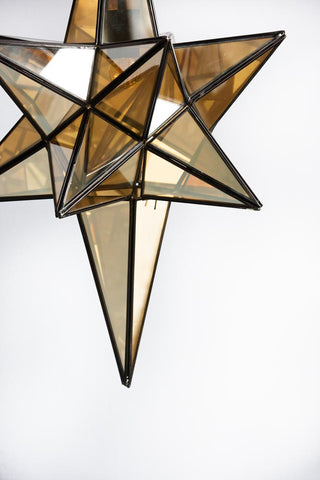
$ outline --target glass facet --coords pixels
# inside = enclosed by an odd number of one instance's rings
[[[132,131],[134,133],[142,136],[145,128],[145,125],[156,83],[163,50],[161,50],[147,61],[137,70],[125,80],[102,100],[97,104],[97,108]]]
[[[184,164],[189,165],[231,188],[237,192],[249,198],[249,196],[237,179],[235,175],[227,165],[219,153],[199,126],[189,112],[185,112],[168,127],[161,132],[159,136],[152,141],[152,144],[175,159],[182,161]]]
[[[154,43],[147,44],[105,48],[99,48],[97,51],[95,69],[93,78],[92,93],[92,98],[127,69],[154,45]]]
[[[274,38],[269,36],[252,39],[219,42],[215,41],[211,43],[207,42],[201,45],[190,45],[183,47],[175,46],[175,51],[177,59],[182,75],[184,81],[188,90],[191,94],[202,88],[207,84],[252,54],[267,43]]]
[[[151,16],[147,0],[105,0],[105,7],[103,19],[102,43],[114,42],[118,42],[136,40],[144,38],[154,37],[155,33],[153,28]]]
[[[252,77],[271,53],[273,50],[269,50],[224,82],[215,88],[210,92],[198,100],[195,104],[202,118],[209,130],[211,130],[246,85],[250,81]]]
[[[15,158],[19,155],[27,152],[31,148],[41,141],[41,137],[26,117],[22,117],[12,130],[9,133],[0,144],[0,166],[2,167]]]
[[[104,180],[93,190],[85,197],[76,204],[70,211],[75,212],[84,209],[120,200],[131,195],[132,195],[135,181],[137,174],[137,170],[140,157],[140,151],[135,154],[113,173]]]
[[[22,67],[27,69],[53,84],[83,99],[86,99],[94,55],[94,48],[65,47],[40,46],[8,45],[0,44],[0,54],[16,63]]]
[[[49,172],[48,155],[46,149],[42,149],[17,165],[8,170],[0,176],[0,197],[36,197],[40,195],[51,195],[52,193],[50,171]]]
[[[243,205],[241,202],[203,181],[197,177],[188,173],[182,169],[174,165],[169,161],[162,158],[152,152],[148,152],[146,158],[146,162],[144,182],[144,194],[162,197],[166,197],[171,200],[177,199],[202,201],[218,203],[230,203],[239,205]]]
[[[96,31],[98,8],[99,0],[75,0],[71,14],[65,40],[66,43],[95,43]]]
[[[67,193],[66,202],[71,200],[100,175],[107,172],[114,167],[116,162],[133,147],[138,143],[123,132],[95,114],[90,114],[80,149],[75,160],[75,166]]]
[[[127,289],[128,267],[129,241],[129,202],[121,202],[92,210],[81,214],[81,217],[85,228],[93,262],[98,278],[100,289],[103,296],[103,303],[108,313],[110,324],[115,342],[121,361],[123,369],[125,364],[126,329],[127,317]]]
[[[147,307],[161,244],[162,235],[165,227],[169,205],[169,203],[164,201],[150,201],[138,201],[136,209],[135,244],[134,269],[134,290],[133,313],[132,346],[132,362],[134,362],[136,355]]]
[[[56,93],[14,70],[4,64],[0,64],[0,73],[7,86],[16,98],[28,112],[46,134],[50,133],[58,126],[66,120],[79,109],[79,106],[62,96]]]
[[[156,101],[150,128],[150,132],[152,132],[156,129],[180,108],[184,103],[184,98],[181,89],[178,74],[172,53],[170,51],[166,61],[166,65],[158,97]]]
[[[53,177],[55,188],[55,200],[58,201],[61,190],[66,174],[71,158],[80,127],[83,116],[82,115],[69,124],[66,128],[50,141],[51,157]]]

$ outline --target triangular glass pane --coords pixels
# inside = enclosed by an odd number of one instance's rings
[[[106,315],[114,346],[119,355],[123,370],[125,362],[127,309],[128,258],[129,250],[129,202],[121,202],[92,210],[81,214],[81,217],[85,230],[91,255],[91,259],[94,265],[95,275],[99,283],[99,289],[102,295],[101,301]]]
[[[41,47],[35,46],[11,45],[6,45],[0,44],[0,54],[20,65],[61,88],[83,99],[86,100],[94,55],[94,48],[65,47],[60,47],[45,46]]]
[[[180,87],[178,75],[172,53],[169,52],[160,90],[155,106],[150,127],[150,132],[152,132],[156,129],[180,108],[184,103],[184,98]]]
[[[97,21],[97,17],[99,0],[75,0],[73,4],[65,40],[66,43],[95,43]]]
[[[238,180],[235,175],[226,164],[219,153],[199,126],[189,112],[185,112],[179,117],[168,127],[161,132],[159,136],[154,139],[152,143],[161,150],[188,165],[190,165],[199,171],[204,173],[216,180],[233,189],[237,192],[247,197],[250,197]]]
[[[145,129],[145,125],[150,107],[151,100],[153,96],[163,52],[163,48],[147,61],[137,70],[125,80],[101,101],[97,104],[97,108],[138,135],[142,135]]]
[[[195,44],[179,48],[179,44],[175,46],[176,55],[183,79],[190,94],[200,89],[223,73],[249,56],[272,40],[272,36],[263,37],[244,39],[238,39],[230,41],[212,41],[212,43],[207,42],[201,45]]]
[[[83,116],[81,115],[50,141],[51,157],[53,175],[53,179],[55,187],[55,198],[57,203],[59,197],[73,151]]]
[[[46,149],[42,149],[17,165],[0,175],[0,197],[32,197],[42,195],[51,195],[52,193],[51,180],[48,161],[48,154]]]
[[[34,146],[41,141],[41,137],[26,117],[22,117],[12,130],[9,133],[0,144],[0,165],[1,167],[5,165],[12,160],[18,156],[24,153],[29,149]]]
[[[28,112],[46,134],[50,133],[59,125],[69,118],[72,114],[76,112],[80,107],[69,100],[65,98],[5,65],[0,63],[0,73],[4,81],[13,94]]]
[[[166,222],[169,205],[169,203],[164,201],[137,201],[135,233],[134,281],[133,323],[132,338],[132,363],[134,363],[141,334],[145,315],[150,294],[163,234]]]
[[[70,210],[70,212],[76,212],[85,208],[89,208],[111,202],[118,201],[128,196],[132,195],[140,157],[140,151],[135,154],[113,173],[104,180],[93,190]]]
[[[66,198],[66,203],[73,199],[77,195],[91,182],[109,169],[135,146],[137,142],[127,135],[95,114],[91,114],[88,121],[85,132],[77,158]]]
[[[243,203],[230,196],[216,188],[201,180],[197,177],[188,173],[182,169],[165,160],[152,152],[147,151],[146,161],[144,183],[144,194],[162,197],[166,197],[171,200],[177,199],[202,201],[205,203],[210,202],[228,204],[244,205]]]
[[[156,36],[156,33],[153,28],[151,15],[148,0],[105,0],[105,7],[103,17],[103,22],[102,39],[103,43],[127,41],[142,39]]]
[[[128,68],[152,47],[155,43],[150,43],[146,44],[116,47],[101,48],[97,49],[91,96],[93,97],[114,80]]]
[[[241,91],[250,81],[253,76],[267,58],[271,54],[272,50],[269,50],[227,80],[215,88],[210,92],[198,100],[195,104],[202,118],[209,130],[211,130],[235,99]]]

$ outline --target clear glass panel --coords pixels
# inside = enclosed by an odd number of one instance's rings
[[[145,125],[156,83],[163,50],[157,53],[117,87],[100,102],[97,104],[97,108],[122,124],[138,135],[142,135],[145,129]]]
[[[94,55],[94,48],[89,48],[66,47],[58,48],[49,46],[37,47],[29,47],[18,45],[2,45],[0,47],[0,54],[6,57],[43,78],[63,89],[83,99],[86,100]]]
[[[74,7],[71,12],[71,16],[66,36],[65,43],[94,43],[96,35],[97,14],[98,8],[98,0],[75,0]]]
[[[77,158],[66,200],[68,202],[78,194],[91,182],[104,172],[107,174],[108,169],[132,148],[138,143],[133,139],[95,114],[91,114],[88,122],[83,140]]]
[[[191,165],[198,170],[206,174],[247,197],[249,196],[207,137],[204,134],[200,127],[189,113],[185,112],[172,124],[163,131],[152,143],[161,150],[188,165]]]
[[[128,68],[145,53],[155,44],[149,44],[108,48],[97,49],[95,69],[92,88],[92,96],[94,96],[110,83]]]
[[[188,91],[192,93],[200,89],[226,71],[253,53],[258,49],[270,41],[273,37],[261,37],[263,38],[222,42],[206,43],[202,45],[189,46],[180,48],[177,44],[175,50],[179,66]]]
[[[43,149],[38,152],[7,171],[0,176],[0,197],[15,196],[13,197],[25,196],[52,195],[51,180],[48,161],[48,155],[47,150]]]
[[[144,318],[151,289],[153,277],[155,272],[157,260],[160,248],[161,239],[165,226],[169,203],[162,201],[137,201],[135,247],[134,280],[133,326],[132,339],[132,361],[134,362],[143,325]]]
[[[180,88],[178,76],[175,63],[171,52],[169,52],[160,90],[159,95],[156,102],[151,124],[150,128],[150,132],[152,132],[162,124],[184,104],[184,98]]]
[[[81,214],[81,215],[85,227],[91,252],[95,266],[104,300],[109,316],[111,326],[123,368],[125,361],[126,329],[127,311],[127,289],[129,238],[129,202],[122,202],[95,209]]]
[[[84,208],[96,206],[122,199],[133,194],[134,181],[135,182],[140,155],[140,150],[128,160],[117,170],[106,179],[97,187],[71,209],[70,212],[76,212]]]
[[[2,64],[0,66],[0,73],[5,83],[17,99],[23,106],[46,134],[50,133],[59,125],[66,120],[79,109],[79,106],[27,77]]]
[[[5,138],[0,145],[0,166],[4,166],[10,161],[19,155],[25,152],[32,147],[42,139],[39,134],[28,120],[24,116],[21,119],[12,130]]]
[[[144,194],[149,195],[157,195],[163,197],[167,197],[171,200],[178,199],[195,200],[207,202],[209,201],[217,203],[231,203],[239,205],[243,205],[242,203],[214,187],[204,182],[198,178],[189,174],[180,168],[167,161],[151,152],[147,153],[144,183]]]
[[[255,73],[270,54],[271,49],[234,75],[196,102],[195,104],[202,118],[210,131],[216,123],[232,103],[240,92],[250,80]]]
[[[136,40],[144,38],[154,37],[155,33],[153,30],[152,22],[147,0],[106,0],[103,22],[103,32],[102,39],[103,43],[127,41]]]
[[[56,198],[56,202],[58,200],[65,177],[66,173],[72,154],[83,116],[81,115],[61,132],[51,140],[50,144],[52,163],[52,167],[54,179]]]

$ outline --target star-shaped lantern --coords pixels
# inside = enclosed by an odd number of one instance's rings
[[[213,138],[211,132],[222,116],[283,40],[285,33],[279,32],[178,44],[173,44],[169,36],[159,36],[151,0],[74,0],[64,43],[46,42],[0,37],[0,63],[1,85],[23,112],[23,116],[1,142],[0,157],[0,200],[54,198],[56,215],[60,217],[77,214],[102,305],[122,381],[126,386],[130,385],[150,293],[170,205],[172,201],[241,208],[259,209],[261,204]]]

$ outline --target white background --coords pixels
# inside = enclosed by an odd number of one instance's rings
[[[265,206],[258,212],[187,205],[172,206],[131,390],[121,385],[95,287],[76,219],[55,220],[51,201],[0,203],[1,246],[0,255],[1,328],[0,332],[0,480],[194,480],[318,480],[320,476],[320,446],[319,201],[319,30],[320,3],[316,0],[155,0],[160,32],[174,31],[176,42],[286,29],[288,37],[223,119],[213,134]],[[1,0],[0,30],[3,35],[55,39],[62,39],[70,7],[70,0]],[[18,117],[17,109],[3,96],[1,111],[1,133],[5,133]]]

